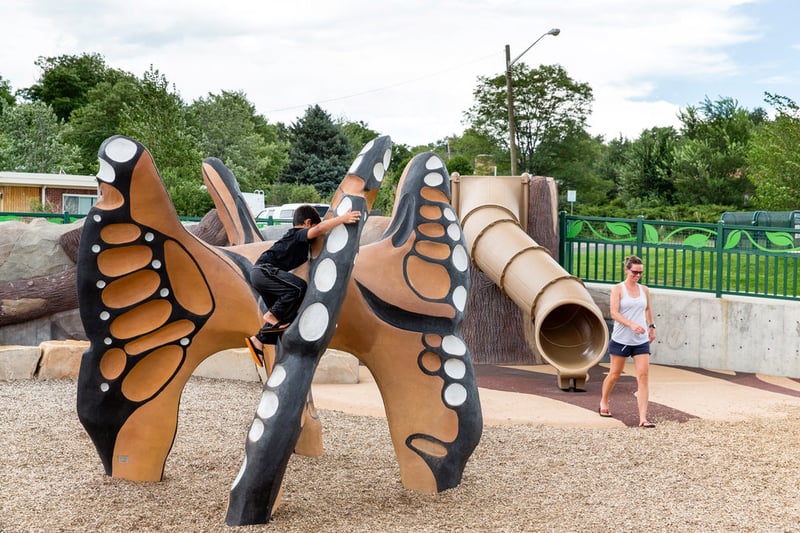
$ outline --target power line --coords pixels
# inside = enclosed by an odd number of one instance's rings
[[[295,109],[305,108],[311,105],[317,105],[331,102],[338,101],[383,91],[424,80],[444,74],[495,56],[497,54],[490,54],[454,66],[414,78],[402,81],[388,85],[354,93],[348,95],[330,98],[322,100],[309,104],[296,105],[268,110],[264,113],[269,113],[287,111]]]

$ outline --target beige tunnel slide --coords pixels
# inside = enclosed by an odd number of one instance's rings
[[[452,174],[452,202],[460,219],[471,260],[532,320],[536,352],[558,371],[559,388],[583,390],[588,374],[588,370],[599,362],[606,353],[608,341],[608,331],[604,318],[580,279],[567,273],[555,260],[547,249],[535,242],[526,232],[522,224],[527,223],[530,176],[463,176]]]

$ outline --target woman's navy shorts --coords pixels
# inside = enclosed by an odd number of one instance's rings
[[[624,356],[622,357],[634,356],[642,354],[650,354],[650,343],[646,342],[638,345],[625,345],[618,343],[613,340],[609,340],[609,354],[613,355]]]

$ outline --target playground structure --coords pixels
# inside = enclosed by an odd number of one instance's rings
[[[539,350],[564,378],[579,381],[603,355],[608,332],[578,280],[554,271],[548,254],[516,234],[520,211],[486,195],[482,204],[480,186],[459,186],[457,201],[451,202],[449,177],[441,159],[431,152],[420,154],[408,164],[399,183],[391,222],[379,240],[359,246],[360,236],[389,160],[391,140],[383,136],[367,144],[346,174],[332,201],[332,211],[361,210],[359,223],[339,227],[314,244],[308,268],[309,289],[298,316],[276,344],[260,402],[246,439],[244,462],[231,490],[226,520],[230,526],[268,522],[278,501],[282,479],[291,454],[303,448],[302,435],[319,429],[308,394],[315,367],[327,346],[353,353],[372,372],[382,396],[404,487],[429,494],[459,485],[465,464],[480,440],[482,419],[472,359],[459,331],[468,295],[470,255],[536,323]],[[78,387],[78,415],[95,445],[108,475],[142,481],[159,481],[175,435],[179,401],[185,383],[202,360],[223,349],[239,346],[260,327],[264,306],[249,286],[247,272],[255,259],[268,245],[258,232],[231,173],[213,157],[203,162],[203,174],[232,245],[222,248],[204,243],[181,226],[148,150],[132,139],[115,135],[104,142],[99,151],[101,199],[87,216],[79,249],[78,284],[81,318],[91,345],[82,358]],[[504,192],[504,200],[512,201],[513,193]]]
[[[452,178],[453,203],[462,225],[470,257],[477,267],[488,276],[532,321],[536,351],[557,370],[559,389],[583,389],[588,375],[588,369],[598,363],[605,353],[608,341],[608,332],[604,318],[580,279],[570,275],[555,261],[548,250],[534,241],[526,232],[525,225],[528,219],[530,176],[461,176],[454,174]]]

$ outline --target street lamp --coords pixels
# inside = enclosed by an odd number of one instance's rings
[[[560,29],[554,28],[543,34],[538,38],[527,48],[512,61],[510,58],[510,45],[505,45],[506,72],[507,94],[508,119],[509,125],[509,134],[511,161],[511,175],[516,176],[518,172],[517,157],[516,134],[513,105],[512,81],[511,68],[518,60],[543,38],[548,35],[558,36],[560,33]]]

